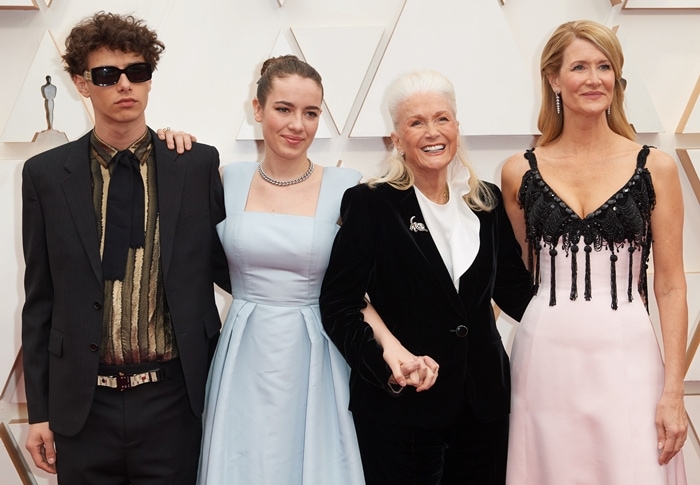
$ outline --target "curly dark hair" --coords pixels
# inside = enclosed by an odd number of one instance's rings
[[[148,28],[144,21],[129,15],[124,16],[100,11],[92,16],[84,19],[72,29],[65,42],[66,50],[62,58],[65,64],[65,70],[71,75],[82,75],[88,67],[87,62],[90,53],[103,48],[111,50],[142,55],[145,61],[150,63],[154,71],[161,55],[166,46],[158,39],[155,31]]]
[[[268,58],[263,64],[261,70],[261,76],[257,83],[257,98],[261,105],[265,105],[267,97],[272,89],[272,82],[277,78],[283,78],[295,75],[315,81],[321,90],[323,97],[323,90],[322,79],[319,73],[312,66],[293,55],[281,55],[283,56]]]

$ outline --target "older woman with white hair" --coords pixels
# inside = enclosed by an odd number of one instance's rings
[[[320,304],[325,329],[352,368],[350,404],[358,437],[366,482],[371,484],[503,484],[505,479],[510,391],[508,359],[495,323],[492,299],[513,318],[519,319],[532,296],[530,280],[496,186],[477,179],[460,141],[453,84],[443,75],[431,70],[404,74],[391,85],[387,102],[394,126],[392,138],[395,147],[386,176],[346,190],[341,207],[342,226],[337,234],[322,289]],[[387,326],[371,324],[362,317],[367,297]]]

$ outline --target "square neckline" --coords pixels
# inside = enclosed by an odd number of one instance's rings
[[[246,214],[246,213],[255,214],[267,214],[279,216],[297,217],[309,219],[313,219],[317,218],[321,199],[324,188],[327,172],[323,166],[315,165],[322,168],[321,182],[320,180],[314,211],[312,215],[295,214],[283,212],[259,211],[252,211],[246,209],[251,187],[257,171],[253,171],[248,184],[248,188],[241,213]]]

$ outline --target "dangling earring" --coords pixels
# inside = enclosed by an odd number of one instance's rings
[[[555,96],[556,110],[557,114],[561,114],[561,103],[560,96],[559,92],[555,92]]]
[[[607,115],[609,116],[611,113],[611,109],[610,105],[607,109]]]

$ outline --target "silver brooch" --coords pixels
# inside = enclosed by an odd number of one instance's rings
[[[421,222],[415,222],[414,220],[416,216],[412,216],[410,220],[409,230],[415,232],[429,232],[425,225]]]

